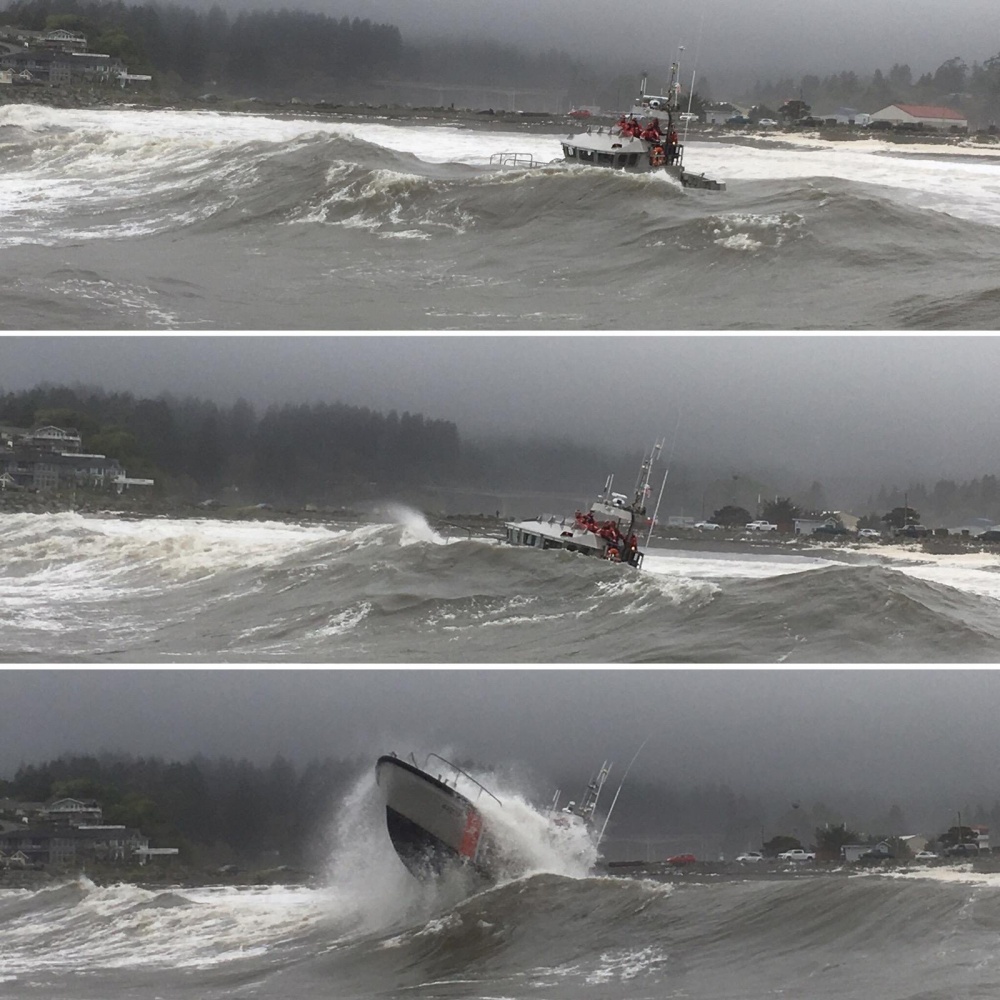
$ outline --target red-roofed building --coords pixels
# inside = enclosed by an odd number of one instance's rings
[[[896,124],[904,123],[938,129],[957,128],[964,129],[968,127],[968,119],[956,110],[947,107],[905,104],[894,104],[871,114],[871,121],[887,121]]]

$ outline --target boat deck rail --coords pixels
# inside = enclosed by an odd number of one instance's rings
[[[484,792],[502,807],[503,803],[486,787],[462,768],[438,754],[432,752],[426,756],[423,770],[430,774],[430,761],[435,760],[449,768],[455,773],[451,781],[439,774],[438,779],[457,788],[458,775],[462,776],[474,785],[479,790],[476,794],[477,799]]]
[[[529,153],[505,152],[491,153],[490,166],[496,168],[515,168],[519,169],[532,168],[543,166],[543,161],[537,160]]]

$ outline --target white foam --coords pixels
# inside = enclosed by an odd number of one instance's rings
[[[503,806],[484,795],[475,802],[488,822],[491,834],[510,861],[502,876],[509,879],[545,873],[575,878],[586,878],[597,859],[597,848],[583,824],[554,825],[545,811],[536,808],[518,792],[508,789],[493,775],[483,775],[483,780],[501,799]]]
[[[416,544],[425,544],[442,545],[449,544],[450,540],[438,534],[430,525],[425,516],[418,511],[401,504],[390,504],[386,509],[386,513],[399,525],[404,529],[400,542],[401,546],[408,546]]]
[[[155,906],[159,892],[122,884],[100,888],[81,878],[82,895],[56,908],[47,907],[43,920],[34,911],[6,920],[4,927],[4,972],[18,974],[49,969],[83,973],[97,969],[138,968],[205,968],[267,953],[276,944],[295,938],[330,919],[325,895],[315,890],[289,887],[216,888],[172,890],[172,894],[190,905]]]
[[[219,147],[254,141],[282,146],[317,135],[353,137],[433,163],[451,162],[486,167],[493,152],[516,150],[543,162],[561,159],[560,134],[487,131],[446,126],[365,121],[342,123],[313,118],[283,118],[203,111],[57,109],[10,105],[0,109],[0,123],[16,124],[40,135],[57,130],[72,132],[74,156],[86,151],[84,160],[52,161],[51,176],[40,177],[37,165],[27,172],[9,171],[0,181],[0,215],[6,224],[5,239],[46,239],[54,215],[79,211],[119,197],[123,188],[139,201],[157,188],[166,156],[171,158],[174,190],[185,183],[183,172],[205,170],[206,156]],[[945,213],[1000,227],[1000,169],[993,161],[999,150],[968,141],[954,146],[902,145],[872,139],[837,143],[783,133],[762,138],[756,146],[689,140],[686,144],[686,167],[727,181],[797,179],[822,186],[825,177],[874,184],[908,207]],[[235,158],[223,158],[210,169],[220,171],[216,184],[223,204],[228,186],[243,183],[245,167]],[[538,171],[490,174],[490,183],[521,183],[526,177],[559,176],[578,168],[560,167]],[[414,225],[445,225],[460,232],[469,222],[457,208],[453,217],[409,221],[402,231],[414,232]],[[636,177],[609,173],[608,183],[646,185],[674,182],[659,176]],[[383,170],[381,179],[373,180],[370,193],[385,197],[384,185],[406,175]],[[729,242],[731,248],[749,249],[754,234],[744,231],[744,239]],[[155,227],[170,224],[172,216],[142,222]],[[308,218],[321,219],[325,209],[313,207]],[[96,229],[96,234],[113,235],[113,230]]]
[[[596,985],[616,981],[628,981],[667,962],[667,955],[658,946],[648,945],[643,947],[619,949],[601,954],[598,967],[585,976],[585,982],[591,985]]]
[[[3,540],[6,567],[46,576],[46,584],[94,583],[97,575],[111,576],[140,567],[151,568],[183,580],[252,565],[263,567],[279,562],[291,552],[321,545],[348,534],[345,530],[268,521],[228,521],[204,518],[124,520],[86,517],[73,513],[37,515],[0,515],[0,536]]]
[[[907,880],[933,881],[957,884],[971,884],[1000,889],[1000,872],[977,872],[968,864],[943,867],[918,867],[901,870],[880,872],[876,871],[855,874],[850,877],[877,877]]]
[[[729,579],[765,579],[843,564],[821,556],[797,555],[782,552],[774,553],[715,552],[703,553],[679,549],[666,551],[651,550],[644,555],[642,571],[663,576],[699,581],[719,581]]]

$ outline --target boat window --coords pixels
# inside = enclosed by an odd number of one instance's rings
[[[598,164],[603,165],[614,165],[614,155],[606,152],[598,152],[597,159]]]
[[[568,158],[574,158],[576,154],[575,147],[564,145],[563,147],[565,156]]]
[[[628,156],[628,166],[635,166],[638,161],[638,153],[629,153]]]
[[[634,158],[636,154],[619,154],[617,158],[617,167],[623,167],[629,164],[630,155]]]
[[[594,151],[581,148],[578,151],[579,159],[585,161],[594,161]]]

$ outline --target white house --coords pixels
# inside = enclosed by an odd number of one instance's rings
[[[917,124],[925,127],[942,129],[953,128],[968,128],[968,119],[953,108],[926,105],[894,104],[872,113],[871,121],[887,121],[896,124]]]
[[[696,518],[692,516],[678,515],[668,515],[666,522],[667,527],[691,527],[696,523]]]
[[[794,518],[793,523],[794,535],[812,535],[818,528],[828,526],[832,527],[836,526],[837,522],[835,518],[820,519],[806,518]]]
[[[64,29],[57,29],[44,33],[43,44],[47,47],[58,47],[68,51],[82,52],[87,50],[87,39],[83,33]]]
[[[76,429],[64,429],[50,425],[46,425],[35,429],[23,437],[23,443],[52,450],[59,453],[80,452],[82,447],[82,438]]]
[[[81,800],[67,797],[53,801],[44,808],[41,813],[42,820],[50,823],[75,827],[88,822],[101,823],[102,809],[95,800]]]
[[[745,113],[730,103],[726,103],[721,106],[713,108],[706,108],[704,115],[704,120],[706,124],[725,124],[730,118]]]

